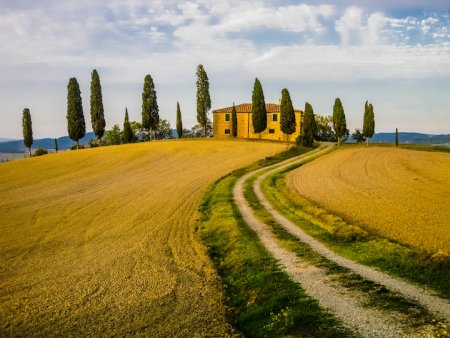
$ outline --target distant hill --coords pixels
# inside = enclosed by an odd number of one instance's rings
[[[431,144],[435,145],[442,144],[450,144],[450,134],[435,135],[411,132],[399,132],[399,143],[404,144],[420,144],[427,145]],[[4,138],[0,138],[0,153],[22,153],[27,150],[23,144],[23,140],[12,140]],[[395,143],[395,133],[376,133],[371,140],[373,143]],[[32,148],[54,149],[54,138],[44,138],[40,139],[34,140]],[[58,148],[61,150],[71,149],[69,148],[76,143],[67,136],[57,138],[58,142]],[[84,138],[80,140],[80,144],[88,145],[90,139],[95,138],[95,134],[92,132],[88,132]],[[178,138],[176,129],[172,129],[172,134],[174,138]]]
[[[446,134],[436,135],[419,133],[411,132],[399,132],[399,143],[404,144],[416,144],[431,145],[446,144],[450,144],[450,134]],[[393,133],[377,133],[372,137],[371,141],[375,143],[395,143],[395,132]]]
[[[14,139],[5,138],[1,138],[0,136],[0,143],[12,141],[14,141]]]
[[[15,140],[11,141],[0,142],[0,153],[23,153],[26,149],[23,143],[23,140]],[[54,149],[54,139],[52,138],[35,139],[33,143],[32,149],[40,148],[47,149]],[[69,148],[76,143],[67,136],[64,136],[57,139],[59,149],[62,150],[71,149]],[[87,132],[85,137],[80,140],[80,144],[88,145],[89,140],[95,137],[95,134],[92,132]]]

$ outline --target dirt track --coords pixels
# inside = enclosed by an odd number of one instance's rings
[[[259,220],[254,214],[244,197],[243,186],[246,180],[261,170],[257,170],[244,176],[238,181],[234,190],[234,198],[244,219],[256,233],[269,252],[277,259],[293,280],[301,284],[307,293],[317,300],[321,306],[330,310],[352,330],[365,337],[397,337],[401,336],[416,337],[424,337],[430,333],[431,327],[416,328],[405,325],[405,318],[395,312],[389,312],[363,306],[365,295],[359,292],[350,292],[344,287],[332,281],[323,269],[301,260],[295,254],[280,246],[272,232],[271,227]],[[304,232],[296,225],[277,212],[264,196],[259,186],[260,182],[268,175],[290,165],[297,160],[289,160],[287,164],[278,164],[255,180],[254,185],[255,192],[262,204],[272,215],[277,223],[321,255],[341,266],[346,267],[366,279],[383,285],[392,290],[402,294],[406,297],[421,304],[448,322],[450,321],[450,309],[448,301],[435,296],[428,291],[399,279],[341,257],[335,254],[319,242]],[[297,162],[311,155],[300,156]]]
[[[450,154],[444,153],[416,151],[373,146],[368,148],[349,148],[336,151],[294,171],[287,176],[287,183],[303,196],[317,204],[354,222],[364,228],[395,240],[428,250],[433,253],[442,250],[449,254],[450,242]]]
[[[165,336],[222,335],[228,330],[222,296],[215,272],[202,245],[197,240],[194,227],[198,214],[197,210],[202,191],[212,182],[234,169],[283,150],[285,145],[269,143],[199,140],[160,142],[82,150],[9,163],[0,164],[0,310],[0,336],[18,335],[61,336],[113,336],[136,335]]]

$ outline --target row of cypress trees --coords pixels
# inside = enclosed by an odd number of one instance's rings
[[[260,81],[256,77],[252,94],[252,121],[254,132],[259,134],[267,128],[267,115],[263,90]],[[282,132],[286,134],[286,141],[289,141],[289,135],[293,134],[296,130],[296,120],[295,113],[288,89],[284,88],[281,93],[280,112],[280,128]],[[313,109],[310,103],[306,102],[303,117],[301,135],[301,143],[305,146],[312,146],[317,136],[317,126]],[[333,126],[338,142],[338,146],[340,146],[341,140],[347,132],[347,127],[344,109],[340,98],[336,98],[334,103],[332,116]],[[365,105],[363,133],[368,143],[374,132],[375,126],[373,106],[366,101]],[[237,137],[237,119],[235,106],[233,102],[232,113],[232,135]]]
[[[86,125],[83,110],[81,94],[80,88],[77,79],[74,77],[69,79],[67,90],[67,124],[68,134],[71,139],[77,143],[77,148],[79,148],[79,140],[85,136],[86,132]],[[148,73],[144,79],[144,85],[142,95],[142,127],[148,130],[151,138],[155,138],[159,122],[159,110],[156,91],[153,79]],[[99,74],[95,68],[91,74],[90,97],[90,111],[92,128],[96,136],[98,144],[105,133],[106,122],[105,121],[101,84]],[[207,127],[209,120],[207,114],[211,107],[211,101],[209,91],[209,80],[203,65],[198,65],[196,73],[197,79],[197,120],[203,128],[203,134],[206,138],[207,131]],[[24,140],[24,144],[29,150],[31,157],[31,147],[33,143],[33,138],[31,116],[29,108],[25,108],[23,112],[22,121],[22,127]],[[127,143],[132,142],[134,137],[129,120],[127,107],[125,111],[124,130],[124,138]],[[176,123],[177,132],[180,139],[183,135],[183,127],[179,102],[177,102]],[[55,140],[55,150],[57,147],[56,138]]]
[[[252,94],[252,121],[254,132],[259,134],[267,128],[267,115],[263,90],[260,81],[256,77]],[[286,134],[286,141],[288,141],[290,135],[296,131],[296,122],[295,113],[288,89],[284,88],[281,93],[280,113],[280,127],[282,132]]]
[[[79,147],[79,140],[84,137],[86,133],[86,129],[82,105],[81,94],[78,83],[75,77],[69,80],[67,101],[68,105],[67,113],[68,131],[69,136],[72,140],[77,142],[77,147]],[[91,75],[90,98],[90,108],[92,128],[97,139],[97,143],[104,136],[106,125],[102,97],[102,92],[100,80],[98,72],[94,69]],[[159,122],[159,111],[154,83],[151,75],[146,75],[144,79],[144,86],[142,96],[142,127],[150,131],[150,135],[154,134]],[[133,138],[133,134],[129,120],[127,107],[125,111],[124,130],[124,138],[126,142],[132,142]]]
[[[67,119],[68,135],[72,140],[77,142],[77,148],[79,148],[79,140],[85,136],[86,132],[86,127],[82,104],[81,93],[77,79],[74,77],[69,79],[67,99]],[[106,125],[105,121],[100,78],[95,68],[91,74],[90,97],[90,106],[91,122],[93,130],[98,140],[102,138],[104,134]]]
[[[85,136],[86,128],[79,85],[75,77],[69,79],[67,100],[68,104],[67,113],[68,133],[70,138],[76,142],[79,149],[79,140]],[[149,131],[151,137],[155,137],[159,122],[159,111],[155,86],[152,76],[147,74],[144,79],[144,86],[142,96],[142,126]],[[98,142],[102,138],[105,132],[105,121],[101,85],[98,73],[95,68],[91,74],[90,101],[91,124]],[[203,128],[203,136],[207,137],[208,112],[211,107],[211,100],[209,92],[209,80],[202,64],[197,66],[197,120]],[[252,119],[254,132],[259,134],[267,128],[267,115],[263,90],[260,81],[256,77],[252,94]],[[282,89],[280,125],[282,132],[286,134],[286,142],[296,130],[295,113],[288,89]],[[302,143],[306,146],[311,146],[317,133],[317,127],[312,106],[306,101],[302,127]],[[347,129],[344,110],[340,99],[336,98],[333,108],[333,125],[338,141],[338,146]],[[363,133],[368,142],[373,135],[375,124],[374,120],[373,105],[366,102],[365,107]],[[24,142],[31,154],[31,146],[33,142],[30,110],[25,107],[22,119]],[[126,142],[133,142],[133,133],[129,120],[128,111],[126,107],[124,125],[124,138]],[[177,133],[181,139],[183,135],[183,129],[180,106],[177,101],[176,124]],[[232,135],[237,137],[237,116],[235,106],[233,102],[232,115]]]

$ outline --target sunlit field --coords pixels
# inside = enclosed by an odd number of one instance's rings
[[[187,140],[155,142],[81,150],[0,164],[0,335],[37,335],[48,336],[87,335],[118,335],[137,334],[165,336],[222,335],[228,330],[222,296],[216,274],[195,231],[201,194],[209,184],[233,170],[286,149],[285,144],[218,140]]]
[[[350,220],[373,232],[433,253],[450,254],[450,153],[416,151],[382,147],[360,147],[341,149],[297,169],[287,176],[287,183],[303,196],[317,204]]]

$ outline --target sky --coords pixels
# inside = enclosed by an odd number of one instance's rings
[[[189,128],[196,123],[196,66],[202,63],[209,77],[212,110],[250,101],[255,77],[262,82],[266,102],[278,103],[283,88],[288,88],[295,108],[304,109],[305,102],[310,102],[316,114],[331,114],[335,97],[342,99],[349,129],[361,128],[365,101],[369,100],[375,108],[376,132],[411,131],[430,133],[450,133],[450,0],[306,1],[302,2],[286,0],[271,1],[221,0],[172,1],[168,0],[53,0],[0,0],[0,138],[22,138],[21,118],[24,107],[31,110],[34,138],[67,136],[67,85],[70,77],[76,77],[80,85],[87,130],[91,132],[89,104],[91,73],[96,68],[100,76],[107,129],[118,123],[122,127],[126,106],[131,120],[141,121],[141,96],[145,74],[153,76],[157,93],[160,116],[166,119],[175,127],[176,103],[180,103],[184,126]]]

